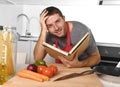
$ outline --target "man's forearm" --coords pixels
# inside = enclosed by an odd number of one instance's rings
[[[35,61],[37,59],[43,59],[45,57],[46,53],[46,51],[45,51],[43,46],[42,45],[43,41],[46,41],[46,31],[42,31],[40,36],[39,37],[39,38],[34,49],[34,57]]]
[[[81,65],[84,66],[93,66],[98,64],[99,62],[100,64],[101,59],[98,51],[97,51],[92,54],[86,59],[82,61],[81,60]]]

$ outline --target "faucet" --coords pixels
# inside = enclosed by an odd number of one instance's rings
[[[17,19],[22,16],[24,16],[27,20],[27,21],[26,25],[27,23],[26,28],[25,36],[30,36],[31,34],[29,31],[30,20],[26,14],[19,14],[17,17]]]

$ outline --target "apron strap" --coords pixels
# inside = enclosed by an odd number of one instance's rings
[[[66,25],[67,29],[66,27],[67,31],[67,46],[71,46],[71,42],[70,35],[70,31],[68,23],[66,21]],[[57,49],[58,47],[58,43],[59,45],[58,39],[56,36],[55,43]]]
[[[66,22],[67,35],[67,43],[66,41],[67,45],[66,46],[61,49],[64,50],[68,52],[72,47],[71,44],[70,31],[68,23]],[[57,49],[58,47],[59,41],[58,43],[58,38],[56,36],[55,43]],[[58,63],[62,63],[59,59],[55,59],[55,62]]]
[[[68,23],[66,21],[67,31],[67,46],[71,46],[71,40],[70,35],[70,31]]]

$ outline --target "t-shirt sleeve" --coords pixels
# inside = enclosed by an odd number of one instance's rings
[[[88,54],[90,54],[94,52],[98,49],[93,35],[91,31],[90,32],[90,36],[89,45],[87,51]]]
[[[79,56],[78,60],[80,61],[86,58],[90,55],[92,55],[90,54],[94,52],[99,48],[97,48],[95,40],[91,31],[90,32],[90,36],[89,45],[85,52],[81,55]]]

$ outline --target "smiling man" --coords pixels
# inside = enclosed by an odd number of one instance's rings
[[[88,32],[90,33],[90,39],[88,48],[85,51],[81,56],[74,55],[74,59],[70,61],[66,59],[62,56],[58,56],[58,60],[57,58],[55,62],[58,63],[62,63],[67,67],[78,67],[89,66],[93,66],[99,63],[101,59],[100,60],[100,55],[94,39],[93,35],[91,31],[88,27],[81,23],[77,21],[65,21],[65,17],[62,13],[58,8],[54,7],[50,6],[52,7],[45,8],[40,15],[40,17],[41,33],[37,42],[34,51],[34,56],[35,60],[42,59],[44,59],[47,53],[42,45],[42,44],[44,41],[50,44],[55,44],[57,48],[59,48],[65,51],[70,51],[73,46]]]

